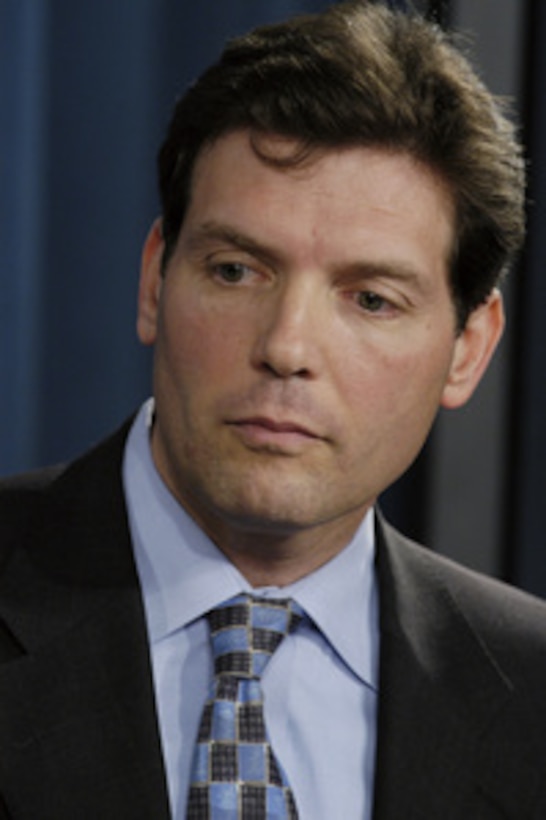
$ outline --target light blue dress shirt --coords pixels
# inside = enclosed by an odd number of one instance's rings
[[[300,628],[284,640],[268,665],[262,680],[267,725],[274,750],[289,776],[302,820],[371,820],[376,736],[379,639],[377,589],[374,570],[373,512],[369,512],[350,544],[327,564],[288,587],[252,590],[269,597],[294,597],[317,625]],[[236,594],[253,588],[195,523],[166,488],[153,463],[148,438],[154,404],[150,401],[142,407],[128,438],[123,465],[123,480],[137,565],[142,586],[148,626],[159,723],[173,818],[183,820],[193,747],[212,672],[212,659],[204,612]]]

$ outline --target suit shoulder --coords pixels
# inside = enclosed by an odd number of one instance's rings
[[[55,466],[6,478],[0,479],[0,566],[11,550],[31,524],[37,511],[41,506],[43,497],[64,468],[60,466]]]
[[[0,568],[15,548],[23,545],[30,536],[35,540],[45,522],[51,519],[71,518],[75,507],[92,502],[96,496],[107,496],[103,490],[106,480],[115,475],[119,478],[123,448],[130,420],[122,428],[72,462],[45,468],[1,479],[0,484]]]
[[[522,652],[529,656],[541,657],[540,664],[546,672],[546,601],[498,579],[490,577],[461,565],[407,539],[386,524],[386,537],[390,543],[388,563],[396,565],[395,573],[415,589],[421,589],[425,599],[440,605],[434,611],[457,610],[474,632],[502,654],[506,652]]]

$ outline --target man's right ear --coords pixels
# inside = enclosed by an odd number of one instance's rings
[[[160,296],[162,284],[162,272],[161,267],[164,248],[161,219],[157,218],[153,223],[149,231],[142,250],[138,301],[137,324],[137,336],[144,345],[153,345],[156,339]]]

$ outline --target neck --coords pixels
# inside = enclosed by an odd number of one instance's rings
[[[289,533],[272,532],[266,527],[234,527],[224,522],[214,527],[206,526],[206,522],[198,521],[201,527],[253,587],[266,586],[284,587],[295,582],[317,570],[337,555],[349,544],[362,521],[365,513],[360,510],[348,521],[346,516],[341,520]]]

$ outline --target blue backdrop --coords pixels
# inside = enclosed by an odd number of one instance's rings
[[[0,297],[0,475],[73,456],[125,416],[149,391],[149,354],[138,346],[133,330],[140,244],[156,211],[155,155],[176,96],[216,55],[227,37],[260,23],[327,6],[317,0],[232,0],[224,4],[209,0],[190,5],[172,0],[96,0],[92,3],[75,3],[71,0],[2,0],[0,7],[0,99],[2,115],[0,134],[1,185],[0,190],[2,263]]]
[[[83,4],[68,0],[0,0],[0,370],[0,475],[72,457],[116,425],[149,393],[149,353],[137,344],[134,327],[140,247],[156,209],[155,155],[176,96],[217,54],[226,38],[254,25],[325,7],[330,0],[205,0],[193,5],[184,0],[99,0]],[[519,309],[514,388],[507,400],[512,406],[513,459],[507,470],[510,487],[506,544],[511,556],[509,578],[546,596],[546,573],[542,513],[546,483],[546,321],[546,235],[543,229],[546,194],[546,165],[541,153],[546,131],[545,62],[546,8],[542,0],[526,0],[528,41],[521,45],[526,58],[527,132],[533,153],[531,240],[523,274],[518,277]],[[391,509],[403,525],[418,536],[427,493],[426,458],[419,463],[404,491],[392,494]],[[429,9],[442,23],[449,19],[447,0],[414,4]],[[390,5],[404,6],[403,0],[390,0]]]

